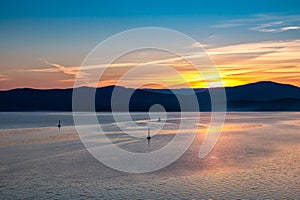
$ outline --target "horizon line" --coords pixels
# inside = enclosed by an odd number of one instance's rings
[[[109,85],[101,87],[82,86],[74,88],[75,87],[61,88],[36,88],[24,87],[20,87],[3,90],[0,89],[0,92],[4,92],[8,91],[24,89],[41,90],[64,90],[82,88],[91,88],[98,89],[110,87],[122,87],[128,89],[133,89],[152,90],[171,90],[190,89],[194,89],[192,90],[199,89],[203,89],[222,88],[230,88],[248,85],[260,83],[273,83],[277,84],[293,86],[299,88],[300,88],[300,87],[292,84],[285,83],[272,81],[267,80],[265,81],[260,81],[252,82],[244,84],[237,85],[233,86],[215,87],[209,87],[211,88],[206,87],[202,88],[165,88],[139,88],[127,87],[119,85]]]

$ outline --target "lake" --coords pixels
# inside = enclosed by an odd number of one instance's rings
[[[0,117],[0,193],[2,198],[9,199],[29,198],[84,199],[185,199],[297,199],[300,195],[300,112],[228,112],[222,133],[212,151],[203,160],[198,157],[199,149],[202,143],[210,121],[210,113],[202,113],[196,136],[192,144],[182,156],[170,165],[160,170],[148,173],[136,174],[121,172],[110,168],[98,161],[89,153],[81,142],[74,126],[72,112],[1,112]],[[97,113],[98,121],[102,124],[111,140],[121,148],[131,151],[142,153],[158,150],[171,141],[181,119],[180,113],[167,113],[165,125],[162,131],[153,137],[149,145],[144,137],[147,133],[147,124],[150,120],[148,113],[131,113],[131,117],[141,128],[135,131],[143,136],[137,138],[126,136],[117,128],[111,113]],[[133,129],[125,118],[120,124],[129,130]],[[61,120],[62,126],[59,130],[57,126],[58,120]],[[189,113],[188,117],[192,120],[195,114]],[[122,116],[123,112],[116,115]],[[81,113],[87,115],[91,113]]]

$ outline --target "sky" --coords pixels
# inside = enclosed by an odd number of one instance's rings
[[[111,66],[97,86],[116,84],[123,74],[138,65],[148,63],[165,64],[177,70],[192,87],[198,87],[218,86],[220,80],[224,86],[233,86],[262,81],[272,81],[300,86],[300,1],[290,0],[281,1],[277,0],[227,1],[222,0],[208,1],[195,0],[161,1],[120,1],[113,0],[109,1],[67,1],[49,0],[41,1],[36,0],[18,1],[14,0],[8,1],[0,0],[0,90],[6,90],[16,88],[72,88],[79,69],[89,52],[101,42],[115,34],[134,28],[149,27],[160,27],[173,29],[187,35],[196,41],[187,47],[191,56],[198,55],[203,46],[219,73],[219,79],[204,70],[205,81],[194,68],[183,60],[175,59],[173,54],[147,50],[126,55],[117,60],[115,64]],[[145,83],[145,87],[184,87],[183,81],[176,78],[162,67],[156,67],[154,72],[147,72],[147,77],[139,76],[123,82],[125,87],[137,87],[135,83]],[[85,77],[85,85],[94,86],[96,81],[88,78],[99,65],[105,63],[97,63],[93,66],[86,66]]]

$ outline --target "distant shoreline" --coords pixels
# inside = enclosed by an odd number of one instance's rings
[[[156,104],[160,104],[168,112],[196,112],[194,111],[210,112],[212,107],[211,103],[210,92],[219,92],[223,88],[199,89],[188,90],[186,89],[167,90],[155,89],[138,89],[126,88],[118,86],[110,86],[101,88],[91,88],[85,87],[73,89],[57,89],[43,90],[23,88],[6,91],[0,91],[0,112],[31,111],[44,111],[61,112],[74,110],[72,106],[73,100],[73,90],[79,91],[86,95],[95,94],[95,105],[85,105],[75,111],[94,111],[94,109],[98,112],[111,112],[112,93],[117,89],[121,96],[116,105],[118,106],[114,111],[122,112],[130,110],[132,112],[148,112],[151,107]],[[268,81],[264,81],[240,86],[224,88],[226,99],[220,99],[222,104],[226,103],[228,108],[221,107],[214,110],[215,111],[238,112],[260,112],[283,111],[295,112],[300,110],[300,88],[292,85],[277,83]],[[189,105],[183,111],[179,102],[178,97]],[[199,107],[188,104],[192,98],[197,98]],[[129,105],[126,104],[126,101],[122,101],[122,96],[130,96]]]

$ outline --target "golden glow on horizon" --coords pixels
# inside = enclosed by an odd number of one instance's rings
[[[188,83],[191,87],[198,88],[206,87],[233,86],[266,80],[296,85],[300,87],[300,40],[293,40],[289,41],[281,41],[263,42],[240,44],[207,49],[209,55],[216,64],[220,77],[208,66],[203,67],[201,74],[192,67],[188,62],[173,55],[163,54],[164,56],[150,52],[149,54],[145,53],[140,53],[137,58],[133,59],[129,57],[121,59],[117,62],[111,65],[110,70],[106,71],[104,78],[97,86],[104,86],[116,84],[118,79],[126,72],[136,66],[142,65],[146,63],[155,65],[156,64],[166,65],[172,67],[177,70],[182,77],[179,77],[165,70],[160,70],[150,71],[140,76],[127,81],[124,86],[129,87],[133,87],[138,82],[144,83],[145,87],[161,88],[164,87],[178,88],[183,87]],[[45,60],[40,61],[44,64],[44,68],[25,69],[19,70],[9,73],[0,73],[1,89],[20,87],[47,88],[60,88],[73,87],[74,79],[79,69],[79,66],[64,66],[60,64],[50,62]],[[86,85],[90,86],[95,84],[96,80],[89,80],[90,75],[97,69],[106,67],[106,64],[98,65],[83,66],[84,72],[80,74],[79,78],[86,79]],[[192,46],[189,57],[195,59],[200,59],[202,55],[193,54],[199,46]],[[128,62],[128,60],[134,60],[138,62]]]

